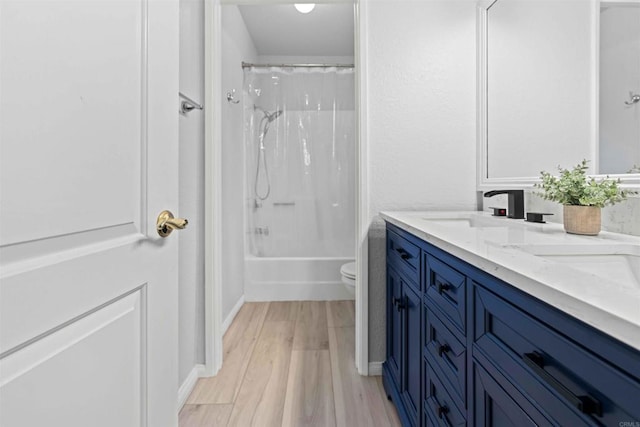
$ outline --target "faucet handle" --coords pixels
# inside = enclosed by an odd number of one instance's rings
[[[507,214],[507,210],[506,208],[494,207],[490,207],[488,208],[493,210],[493,216],[506,216]]]
[[[527,212],[525,221],[529,222],[540,223],[547,223],[545,222],[543,217],[546,215],[554,215],[551,213],[547,213],[531,212]]]

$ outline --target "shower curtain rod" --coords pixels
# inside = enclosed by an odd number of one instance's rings
[[[281,67],[285,68],[290,67],[297,68],[295,67],[316,68],[328,68],[332,67],[341,68],[354,68],[354,64],[258,64],[242,62],[242,68],[248,68],[253,67],[258,68]]]

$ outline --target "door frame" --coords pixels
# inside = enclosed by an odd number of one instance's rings
[[[222,51],[221,7],[225,4],[276,4],[301,2],[292,0],[205,0],[205,100],[209,113],[205,115],[204,215],[205,235],[204,243],[205,317],[205,376],[213,376],[220,370],[223,361],[222,312],[221,298],[222,294],[221,268],[222,262],[222,161],[222,112],[221,107],[223,98],[221,57]],[[356,100],[355,104],[356,112],[356,260],[357,274],[356,278],[355,363],[360,375],[369,375],[368,328],[368,231],[371,220],[369,209],[368,151],[367,142],[367,33],[366,22],[368,0],[316,0],[315,3],[351,3],[355,4],[354,48]]]

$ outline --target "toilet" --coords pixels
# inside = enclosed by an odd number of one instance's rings
[[[342,277],[342,281],[350,295],[355,296],[356,274],[356,262],[349,262],[341,266],[340,271]]]

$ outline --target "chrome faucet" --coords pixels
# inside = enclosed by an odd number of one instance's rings
[[[495,195],[502,194],[508,194],[508,202],[507,217],[517,219],[524,219],[524,190],[495,190],[484,193],[484,197],[491,197]]]

